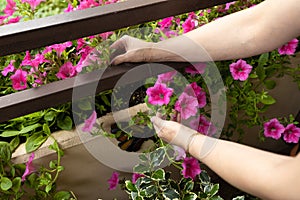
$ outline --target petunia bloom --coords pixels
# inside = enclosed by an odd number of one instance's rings
[[[28,3],[33,11],[34,9],[35,11],[35,9],[42,1],[46,1],[44,0],[21,0],[22,3]]]
[[[108,179],[109,186],[109,190],[112,190],[116,189],[117,186],[119,182],[119,173],[117,172],[113,172],[113,173],[109,180]]]
[[[226,3],[225,7],[225,11],[228,11],[230,8],[230,6],[236,3],[235,1],[227,3]]]
[[[198,110],[197,111],[198,105],[198,101],[196,97],[188,95],[187,93],[183,92],[179,97],[175,104],[175,110],[179,112],[180,112],[182,119],[187,119],[192,116],[195,116]]]
[[[279,48],[278,49],[279,54],[282,55],[293,55],[295,53],[298,43],[298,39],[294,38],[296,39],[293,39],[286,44],[282,46]]]
[[[2,70],[4,71],[1,72],[3,76],[8,76],[6,75],[10,72],[13,72],[15,69],[13,64],[15,61],[16,60],[11,60],[9,65]]]
[[[299,128],[294,124],[289,124],[285,129],[284,133],[283,134],[283,139],[288,143],[297,143],[299,142],[300,132],[300,128]]]
[[[285,130],[284,126],[277,120],[279,119],[274,118],[272,119],[268,122],[267,121],[264,125],[264,133],[265,137],[268,137],[273,138],[277,140],[281,137],[282,134]]]
[[[202,134],[211,136],[216,133],[216,128],[211,122],[206,119],[204,115],[201,115],[190,121],[190,127],[195,130]]]
[[[132,183],[135,184],[138,179],[142,177],[144,177],[144,175],[142,174],[137,173],[133,173],[132,178]]]
[[[22,90],[27,88],[27,72],[22,70],[23,69],[18,69],[10,78],[12,82],[13,89],[18,90]]]
[[[26,163],[26,167],[25,171],[22,176],[21,180],[24,181],[26,180],[26,177],[35,171],[35,169],[32,162],[34,158],[35,154],[33,153],[32,153],[29,158],[28,162]]]
[[[196,21],[190,16],[189,16],[182,25],[183,31],[185,33],[186,33],[194,29],[195,29],[196,25]]]
[[[186,153],[184,149],[178,146],[174,145],[173,145],[175,160],[177,161],[182,160],[186,158]]]
[[[7,3],[5,9],[2,11],[8,16],[12,16],[15,11],[16,7],[16,3],[12,0],[7,0]]]
[[[185,71],[187,73],[191,74],[192,76],[198,74],[203,74],[205,71],[206,67],[206,63],[199,63],[195,64],[186,68]]]
[[[185,88],[184,92],[191,96],[193,96],[197,98],[198,102],[198,107],[201,108],[205,107],[205,106],[207,103],[206,98],[206,94],[200,86],[198,86],[196,82],[194,82],[190,84]]]
[[[77,73],[75,65],[74,67],[73,64],[69,61],[67,62],[60,67],[59,72],[55,75],[59,78],[64,79],[72,77],[74,77]]]
[[[178,73],[175,71],[172,71],[158,75],[157,83],[162,83],[167,84],[173,80],[173,77]]]
[[[230,71],[234,80],[238,80],[243,81],[247,80],[249,75],[252,70],[252,66],[246,63],[246,61],[240,59],[235,63],[230,64]]]
[[[83,128],[82,126],[82,131],[87,132],[91,132],[92,129],[95,123],[96,123],[97,115],[96,111],[93,111],[91,115],[88,119],[86,119]]]
[[[154,86],[147,89],[146,93],[149,97],[148,101],[149,101],[150,104],[155,105],[167,105],[170,101],[170,97],[171,97],[173,93],[173,89],[172,88],[168,88],[165,84],[159,83],[158,83],[154,85]]]
[[[198,160],[192,157],[186,157],[183,162],[182,165],[183,168],[182,173],[184,177],[185,178],[189,178],[193,179],[198,175],[201,173],[201,169]]]
[[[174,19],[174,17],[168,17],[166,18],[165,18],[158,22],[158,26],[159,25],[161,30],[163,30],[169,28],[171,26]]]

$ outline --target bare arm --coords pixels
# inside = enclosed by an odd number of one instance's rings
[[[287,199],[291,200],[295,199],[299,199],[300,193],[299,187],[300,185],[300,155],[294,158],[264,151],[236,143],[213,138],[198,133],[192,140],[187,139],[196,132],[195,131],[176,122],[163,120],[155,116],[152,121],[159,137],[168,142],[182,147],[186,149],[189,145],[189,151],[191,155],[203,162],[225,180],[236,187],[246,192],[254,195],[263,199],[279,199],[277,200]]]
[[[111,46],[117,48],[124,47],[126,53],[116,57],[113,61],[114,65],[123,62],[133,62],[148,61],[152,62],[159,61],[186,61],[182,58],[198,53],[204,56],[194,55],[198,61],[219,60],[242,58],[260,54],[277,48],[294,38],[300,35],[300,4],[299,0],[284,0],[284,4],[282,0],[266,0],[255,7],[237,12],[212,22],[180,36],[162,41],[157,43],[151,43],[142,41],[135,38],[127,37],[121,39]],[[199,46],[205,50],[211,58],[209,58],[201,52],[196,52],[192,50],[198,49]]]

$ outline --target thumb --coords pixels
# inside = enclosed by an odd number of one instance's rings
[[[160,119],[162,118],[156,117],[158,116],[153,116],[151,119],[152,122],[156,131],[156,132],[160,132],[160,131],[163,127],[164,126],[167,124],[165,122],[167,121]]]

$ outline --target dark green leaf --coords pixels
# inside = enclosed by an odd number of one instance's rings
[[[181,200],[196,200],[197,199],[197,195],[194,193],[190,192],[190,193],[184,195],[183,199]]]
[[[32,124],[34,125],[27,126],[23,128],[20,130],[19,134],[22,134],[27,133],[34,130],[39,127],[41,127],[41,124]]]
[[[180,196],[178,192],[175,190],[170,188],[166,190],[165,190],[163,194],[164,198],[167,200],[179,200]]]
[[[275,88],[276,86],[276,82],[273,80],[266,80],[265,79],[264,84],[266,87],[266,88],[270,90]]]
[[[54,196],[54,200],[68,200],[72,197],[71,196],[70,192],[64,191],[61,191],[57,192]]]
[[[130,191],[133,192],[137,192],[137,188],[135,186],[131,181],[127,180],[126,179],[125,184],[126,188]]]
[[[148,187],[144,189],[145,195],[144,196],[148,198],[153,197],[153,194],[154,196],[157,192],[157,190],[156,186],[152,185],[148,186]]]
[[[258,77],[260,80],[264,80],[266,78],[265,69],[263,66],[258,66],[256,69],[256,73]]]
[[[12,186],[13,185],[11,180],[10,179],[6,177],[2,177],[1,179],[1,183],[0,186],[3,191],[5,191],[9,190]]]
[[[136,166],[135,166],[133,170],[133,171],[137,173],[141,173],[141,174],[149,171],[149,167],[141,164],[140,164]]]
[[[209,176],[206,171],[203,170],[200,174],[200,178],[201,182],[206,183],[210,183],[211,180]]]
[[[276,101],[272,96],[268,95],[263,95],[260,100],[263,104],[267,105],[271,105],[275,103],[276,103]]]
[[[44,116],[44,119],[47,121],[53,121],[57,114],[57,113],[53,111],[51,111],[47,112]]]
[[[64,130],[71,130],[73,125],[72,119],[68,116],[66,116],[63,118],[58,120],[57,123],[58,127]]]
[[[43,136],[42,134],[34,134],[27,138],[25,145],[25,148],[27,153],[35,151],[36,149],[40,147],[40,145],[42,145],[47,138],[47,136]]]
[[[268,62],[269,58],[269,53],[263,53],[265,54],[261,54],[258,60],[258,66],[263,66]]]
[[[219,184],[214,184],[212,188],[211,189],[210,194],[211,196],[215,196],[218,192],[219,188]]]
[[[153,173],[152,178],[155,180],[164,180],[165,178],[165,171],[163,169],[159,169],[157,170]]]
[[[10,143],[0,141],[0,160],[5,161],[3,162],[8,163],[11,159],[12,154],[10,145],[8,144]]]
[[[146,155],[147,154],[140,154],[139,157],[140,160],[144,162],[146,162],[148,159]]]
[[[20,190],[21,184],[21,177],[17,177],[13,179],[12,184],[13,184],[11,189],[16,193]]]

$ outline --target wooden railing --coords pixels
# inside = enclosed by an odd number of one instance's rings
[[[92,8],[70,12],[44,18],[2,26],[0,28],[0,56],[8,55],[53,44],[67,41],[115,30],[126,27],[151,21],[174,15],[181,14],[206,8],[226,3],[233,0],[128,0],[128,1]],[[104,73],[99,82],[99,75],[101,71],[78,75],[77,77],[67,79],[51,83],[37,88],[33,88],[0,97],[0,123],[20,116],[68,102],[72,101],[72,92],[74,88],[81,88],[86,92],[81,95],[84,96],[94,95],[88,90],[83,89],[92,85],[97,84],[96,93],[112,88],[120,77],[129,70],[136,66],[136,64],[125,63],[118,66],[110,66]],[[182,67],[183,63],[169,63],[167,65],[175,68]],[[141,80],[146,77],[140,76],[134,81]]]

